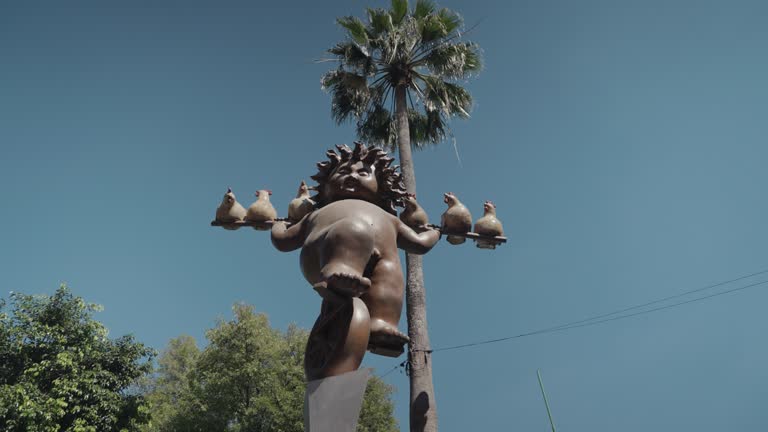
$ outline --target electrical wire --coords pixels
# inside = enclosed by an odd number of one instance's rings
[[[760,285],[767,284],[768,280],[730,289],[705,296],[637,312],[629,314],[621,315],[610,318],[606,317],[671,299],[723,285],[767,272],[767,270],[726,282],[721,283],[698,289],[689,291],[685,293],[673,296],[624,309],[612,313],[600,315],[586,319],[512,336],[434,349],[426,351],[435,352],[453,350],[488,344],[530,336],[567,330],[599,324],[637,316],[684,305],[735,292]]]
[[[701,297],[696,298],[689,300],[676,303],[634,313],[587,323],[560,328],[540,333],[547,333],[556,331],[565,330],[588,326],[617,320],[636,316],[671,308],[708,299],[711,298],[739,291],[768,283],[768,280],[765,281],[754,283],[741,287],[735,288]]]
[[[615,311],[572,322],[558,326],[561,327],[568,327],[573,325],[595,320],[619,314],[633,310],[664,302],[672,299],[684,297],[691,294],[715,288],[763,274],[768,273],[768,269],[737,278],[725,281],[699,288],[689,290],[679,294],[669,296],[656,300]]]
[[[393,372],[399,368],[401,368],[405,367],[408,361],[406,360],[395,366],[389,370],[385,373],[379,376],[379,378],[383,378],[382,379]]]
[[[563,324],[516,335],[435,349],[413,349],[412,352],[424,352],[429,353],[460,349],[489,344],[531,336],[562,331],[594,325],[637,316],[672,308],[744,290],[753,287],[768,284],[768,280],[754,283],[675,303],[644,310],[628,314],[624,314],[627,312],[715,288],[768,273],[768,269],[703,287],[692,289],[679,294],[668,296],[655,300],[610,312]],[[383,378],[402,367],[408,375],[409,360],[405,360],[379,377]]]

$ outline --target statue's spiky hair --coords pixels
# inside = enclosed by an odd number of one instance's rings
[[[328,199],[324,194],[323,187],[338,166],[347,163],[356,163],[361,161],[367,165],[372,166],[378,182],[381,205],[383,209],[393,214],[397,214],[396,207],[404,207],[403,200],[407,193],[403,183],[402,175],[399,171],[399,166],[390,166],[395,159],[388,156],[386,152],[380,148],[375,146],[366,147],[362,142],[355,142],[354,150],[345,145],[335,145],[339,153],[333,150],[326,151],[328,160],[317,163],[318,173],[310,177],[318,183],[318,194],[312,198],[318,208],[328,204]]]

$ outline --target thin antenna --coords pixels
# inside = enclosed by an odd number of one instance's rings
[[[544,401],[552,431],[552,432],[556,432],[556,430],[551,413],[547,398],[542,381],[541,374],[539,369],[537,369],[537,374],[538,380]]]

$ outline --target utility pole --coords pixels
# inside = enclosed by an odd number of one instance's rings
[[[539,384],[544,401],[549,420],[551,426],[552,432],[556,432],[555,424],[554,424],[547,398],[542,381],[540,370],[537,369],[537,375]]]

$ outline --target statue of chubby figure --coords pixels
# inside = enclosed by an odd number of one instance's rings
[[[318,173],[312,177],[317,183],[316,208],[291,227],[283,222],[275,222],[271,234],[272,243],[278,250],[286,252],[301,248],[301,269],[306,279],[323,298],[323,305],[313,333],[338,309],[333,305],[350,304],[351,299],[360,298],[367,308],[369,316],[369,332],[365,345],[373,352],[399,356],[409,338],[397,329],[403,305],[404,283],[398,248],[411,253],[424,254],[436,244],[441,233],[433,228],[418,233],[398,219],[396,207],[402,207],[407,194],[402,183],[402,178],[396,167],[390,166],[393,161],[383,150],[356,143],[353,150],[344,145],[337,146],[339,153],[327,151],[328,160],[318,163]],[[336,355],[344,358],[325,360],[335,364],[312,369],[305,364],[308,380],[357,370],[366,349]],[[327,350],[333,350],[334,341],[328,341]],[[311,339],[306,351],[309,357]]]

